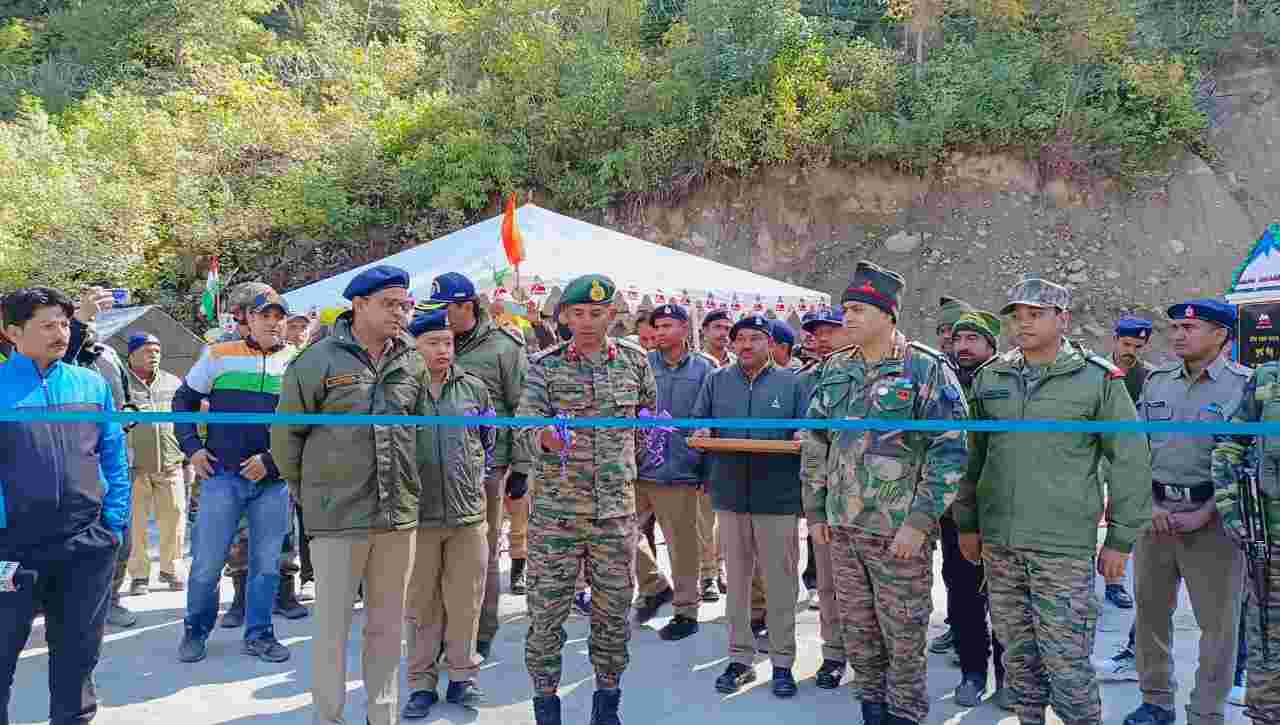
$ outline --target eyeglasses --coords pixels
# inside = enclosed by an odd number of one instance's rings
[[[402,300],[386,299],[380,300],[380,306],[388,312],[399,313],[403,315],[412,315],[415,308],[415,300],[412,298],[406,298]]]

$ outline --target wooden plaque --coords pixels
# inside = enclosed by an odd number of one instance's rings
[[[796,455],[800,454],[801,445],[799,441],[791,440],[760,440],[733,438],[700,438],[688,437],[687,442],[690,447],[699,450],[708,452],[733,453],[791,454]]]

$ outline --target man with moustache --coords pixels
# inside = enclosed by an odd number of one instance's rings
[[[700,578],[703,582],[703,602],[713,602],[719,599],[704,583],[709,579],[715,581],[721,595],[727,591],[724,573],[724,559],[721,550],[717,519],[711,505],[711,497],[703,486],[699,496],[698,521],[700,545]],[[701,334],[703,347],[706,354],[716,361],[717,367],[723,367],[733,364],[736,360],[729,343],[729,334],[733,324],[728,311],[723,308],[707,312],[701,323]]]
[[[1102,713],[1095,672],[1090,661],[1099,607],[1093,590],[1096,573],[1111,577],[1122,571],[1136,536],[1151,517],[1150,457],[1146,437],[1117,433],[974,431],[967,473],[952,509],[965,559],[985,566],[992,622],[1006,649],[1007,680],[1016,697],[1015,712],[1024,725],[1042,725],[1049,704],[1066,725],[1097,725]],[[1012,288],[1002,314],[1012,316],[1018,347],[994,358],[978,370],[971,387],[974,419],[1004,421],[1039,420],[1136,421],[1136,412],[1124,384],[1124,372],[1104,358],[1088,353],[1064,337],[1070,323],[1070,291],[1048,280],[1028,276]],[[1103,457],[1111,463],[1111,499],[1106,540],[1097,554],[1097,530],[1103,507],[1099,493],[1098,462]]]

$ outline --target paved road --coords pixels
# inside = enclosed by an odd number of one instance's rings
[[[239,654],[238,633],[219,629],[211,639],[207,661],[191,665],[177,663],[176,652],[181,636],[185,595],[161,590],[125,601],[139,614],[139,624],[130,630],[109,631],[96,679],[104,706],[95,722],[100,725],[264,723],[298,725],[310,723],[311,619],[292,622],[276,617],[277,636],[294,652],[291,661],[274,666]],[[818,690],[811,679],[821,660],[816,613],[798,604],[799,650],[796,669],[801,691],[792,701],[778,701],[768,692],[769,664],[763,655],[757,662],[758,682],[753,687],[727,699],[714,691],[713,681],[726,665],[727,635],[723,602],[701,608],[702,631],[681,643],[665,643],[655,633],[672,616],[669,607],[645,627],[636,627],[631,644],[632,663],[623,681],[623,714],[625,722],[646,724],[729,723],[736,725],[857,721],[857,709],[847,683],[836,691]],[[503,628],[479,679],[490,704],[472,712],[446,703],[436,707],[426,723],[532,724],[530,684],[523,665],[523,638],[527,626],[524,597],[501,596]],[[998,722],[1016,725],[1016,718],[986,702],[976,709],[958,708],[951,698],[960,673],[945,657],[931,654],[929,684],[932,706],[929,723],[981,725]],[[40,622],[18,667],[11,713],[13,724],[47,723],[47,654]],[[563,697],[566,723],[585,723],[589,719],[592,685],[586,642],[588,620],[574,615],[568,623]],[[1184,687],[1179,696],[1179,721],[1185,717],[1184,707],[1195,670],[1198,634],[1184,594],[1175,620],[1177,664]],[[1103,684],[1104,720],[1117,725],[1141,701],[1135,683]],[[1126,636],[1132,615],[1105,604],[1099,626],[1097,653],[1109,655]],[[365,694],[359,676],[359,645],[350,648],[347,719],[352,724],[364,722]],[[939,574],[935,574],[932,636],[942,632],[945,601]],[[1246,725],[1241,709],[1228,705],[1228,725]],[[351,638],[359,639],[362,616],[355,616]],[[229,581],[222,588],[229,599]]]

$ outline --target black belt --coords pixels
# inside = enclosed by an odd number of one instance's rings
[[[1212,482],[1189,486],[1171,485],[1164,484],[1154,480],[1152,486],[1154,498],[1159,501],[1173,501],[1177,502],[1188,501],[1195,503],[1202,503],[1212,498],[1214,494],[1214,487]]]

